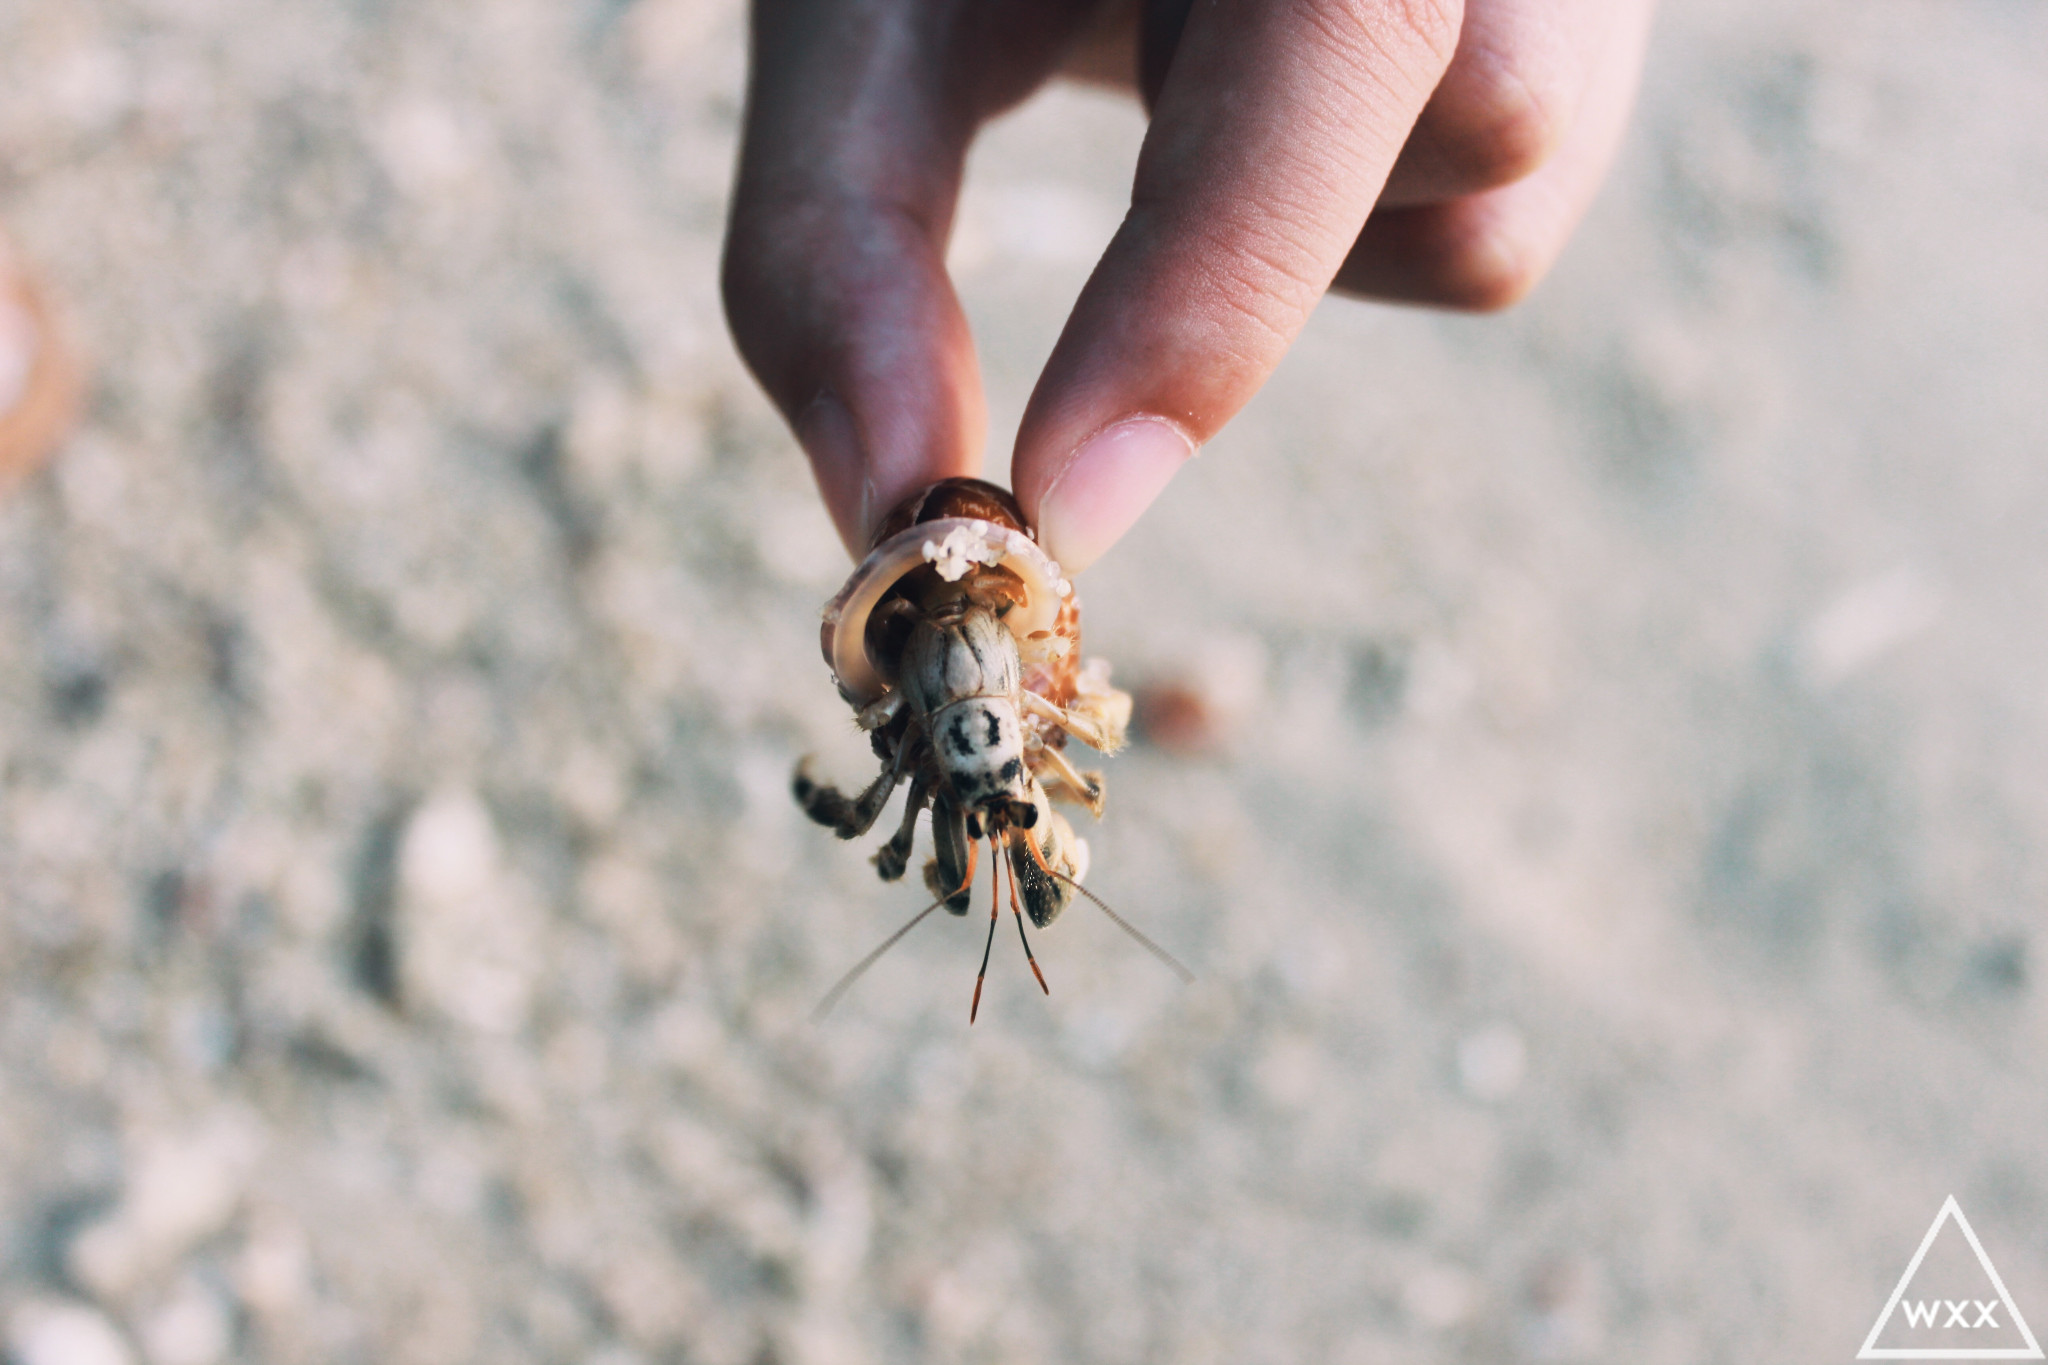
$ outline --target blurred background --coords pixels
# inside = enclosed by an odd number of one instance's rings
[[[1267,390],[1083,584],[1089,645],[1142,693],[1151,737],[1113,760],[1090,884],[1200,974],[1186,989],[1083,905],[1038,939],[1050,1000],[1000,943],[979,1025],[965,1022],[981,927],[940,917],[899,946],[819,1028],[805,1016],[839,973],[922,903],[795,811],[786,779],[806,751],[848,783],[873,770],[816,654],[816,612],[849,568],[789,437],[729,351],[714,284],[745,44],[735,0],[262,5],[242,0],[12,0],[0,10],[0,224],[49,289],[89,369],[82,425],[52,462],[0,501],[0,1330],[15,1365],[254,1362],[1020,1362],[1849,1361],[1944,1195],[1957,1195],[2022,1310],[2048,1325],[2048,1162],[2040,914],[2048,889],[2048,263],[2048,8],[2023,0],[1672,4],[1660,18],[1639,116],[1614,177],[1557,271],[1524,307],[1482,320],[1329,302]],[[1110,96],[1064,88],[995,126],[976,153],[954,253],[993,395],[995,471],[1068,302],[1118,221],[1142,119]]]

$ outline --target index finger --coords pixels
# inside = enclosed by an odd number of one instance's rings
[[[1459,0],[1199,0],[1187,22],[1139,158],[1130,211],[1083,292],[1026,409],[1013,463],[1013,486],[1049,551],[1072,572],[1086,566],[1125,531],[1189,455],[1245,404],[1278,363],[1348,254],[1405,140],[1455,51],[1462,11]]]

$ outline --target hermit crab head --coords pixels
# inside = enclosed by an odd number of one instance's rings
[[[1071,585],[1025,529],[1022,515],[1010,493],[980,480],[957,478],[940,482],[897,508],[879,527],[873,548],[825,611],[820,644],[842,696],[858,710],[877,702],[897,682],[911,617],[942,611],[949,602],[969,600],[996,607],[996,616],[1016,642],[1019,659],[1028,674],[1070,670],[1076,638]]]

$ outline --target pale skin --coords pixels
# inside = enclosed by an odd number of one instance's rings
[[[796,431],[839,532],[857,558],[891,506],[942,477],[979,473],[987,421],[972,339],[943,263],[967,148],[980,127],[1060,74],[1136,85],[1141,40],[1171,53],[1136,167],[1130,209],[1078,299],[1027,406],[1012,457],[1013,489],[1046,548],[1071,573],[1087,567],[1129,529],[1185,461],[1239,411],[1274,370],[1324,293],[1469,310],[1505,308],[1531,289],[1559,254],[1604,177],[1625,126],[1641,67],[1651,0],[1193,0],[1174,42],[1167,0],[756,0],[750,97],[723,272],[727,314],[742,354]]]

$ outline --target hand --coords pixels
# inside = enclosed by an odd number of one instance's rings
[[[1462,0],[1374,0],[1127,0],[1106,13],[1098,0],[757,0],[748,110],[723,272],[727,314],[742,354],[797,431],[842,537],[859,558],[873,523],[906,495],[944,476],[976,473],[987,420],[971,341],[943,262],[967,148],[977,128],[1067,67],[1100,69],[1105,53],[1136,79],[1142,42],[1155,112],[1138,160],[1130,210],[1078,300],[1024,414],[1013,462],[1014,489],[1046,548],[1071,572],[1086,567],[1127,530],[1190,454],[1241,408],[1271,373],[1326,289],[1403,302],[1488,310],[1514,302],[1547,270],[1592,197],[1619,141],[1640,69],[1650,0]]]

